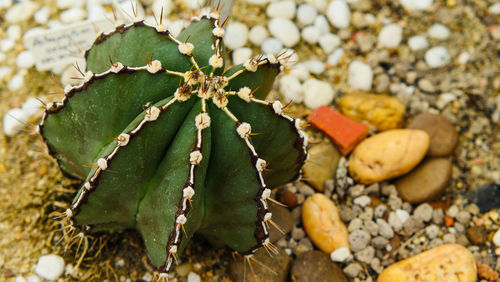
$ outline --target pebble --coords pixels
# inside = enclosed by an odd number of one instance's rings
[[[498,230],[497,230],[492,239],[492,243],[493,242],[495,246],[500,247],[500,229]]]
[[[15,74],[10,80],[7,85],[8,89],[12,91],[16,91],[20,89],[23,86],[24,82],[24,75],[20,74]]]
[[[397,48],[400,44],[402,39],[403,29],[400,25],[396,24],[388,24],[383,27],[380,32],[378,36],[378,44],[383,47],[392,48]]]
[[[43,25],[43,24],[47,24],[48,21],[50,16],[50,9],[46,6],[44,6],[34,13],[34,17],[35,21],[40,24]]]
[[[471,252],[462,246],[454,244],[446,244],[424,252],[405,260],[395,263],[384,270],[379,277],[377,281],[383,282],[390,281],[408,281],[417,279],[421,281],[476,281],[477,272],[475,260]]]
[[[433,213],[433,217],[432,221],[433,223],[438,225],[442,225],[444,220],[444,214],[442,209],[435,209]]]
[[[32,16],[38,8],[39,4],[29,1],[23,1],[13,6],[4,14],[5,20],[9,23],[22,23],[28,21]]]
[[[34,98],[29,98],[22,104],[21,109],[24,113],[24,117],[31,121],[33,117],[40,117],[42,113],[44,110],[44,106],[42,102],[38,99]]]
[[[346,266],[343,270],[344,273],[347,277],[352,279],[356,277],[360,274],[363,269],[363,267],[358,263],[350,263],[350,264]]]
[[[425,61],[428,66],[432,68],[439,68],[446,65],[449,62],[451,58],[446,48],[442,46],[437,46],[428,50],[425,54]]]
[[[430,93],[434,93],[436,91],[436,87],[434,85],[429,79],[423,78],[418,81],[418,86],[422,91]]]
[[[488,12],[495,15],[500,15],[500,2],[498,2],[493,4],[488,7]]]
[[[367,247],[371,237],[369,233],[360,229],[358,229],[349,234],[348,239],[349,244],[350,248],[353,252],[357,252],[362,250]]]
[[[410,236],[417,232],[418,231],[422,230],[424,228],[424,224],[422,220],[419,218],[413,215],[412,214],[403,224],[403,235],[406,236]]]
[[[330,33],[324,33],[319,39],[319,44],[320,46],[326,54],[331,54],[335,49],[335,48],[339,46],[341,42],[339,37],[337,35]]]
[[[6,52],[12,49],[15,45],[15,40],[14,40],[10,38],[5,38],[7,39],[0,40],[0,48],[2,52]]]
[[[62,23],[71,23],[81,21],[85,19],[87,15],[86,11],[80,8],[74,7],[76,8],[71,8],[67,10],[62,12],[60,15],[60,19]]]
[[[234,50],[232,53],[233,64],[237,65],[238,64],[242,64],[246,62],[247,60],[251,58],[252,54],[252,49],[247,47],[244,47]]]
[[[366,184],[370,184],[393,178],[404,174],[413,169],[423,158],[428,150],[430,137],[423,130],[399,129],[393,129],[372,136],[362,141],[354,150],[349,159],[349,172],[352,177],[361,183]]]
[[[486,243],[488,239],[488,234],[484,226],[473,226],[471,227],[466,229],[467,238],[475,245],[482,245]]]
[[[269,225],[269,240],[272,242],[276,242],[282,238],[291,231],[294,225],[294,220],[292,215],[290,211],[286,208],[272,203],[269,207],[270,211],[272,214],[272,218],[275,223],[280,227],[280,231],[273,225]],[[283,231],[284,233],[280,232]]]
[[[468,225],[471,219],[471,216],[469,212],[463,210],[459,212],[456,218],[458,222],[464,225]]]
[[[301,81],[304,81],[308,79],[310,74],[308,70],[303,64],[299,63],[298,62],[290,71],[290,75],[294,76],[295,77]]]
[[[341,0],[334,0],[329,3],[329,4],[326,11],[326,15],[331,24],[335,27],[340,29],[349,27],[350,19],[350,12],[351,14],[349,7],[345,1]]]
[[[398,209],[395,212],[395,213],[397,217],[400,221],[400,222],[404,224],[410,217],[410,215],[406,210]]]
[[[279,80],[279,90],[281,95],[286,103],[292,101],[295,103],[300,103],[303,101],[304,97],[302,85],[297,77],[290,74],[284,74]]]
[[[343,95],[339,101],[338,106],[341,112],[348,117],[357,121],[370,124],[375,127],[378,131],[382,131],[397,128],[401,128],[403,125],[406,112],[406,106],[397,98],[378,94],[378,95],[355,91]]]
[[[444,25],[439,23],[435,23],[437,24],[434,24],[429,28],[427,32],[430,37],[437,40],[445,40],[449,38],[450,34],[450,30]]]
[[[303,28],[301,33],[303,40],[310,44],[317,44],[321,36],[321,31],[317,28],[314,26],[308,26],[304,28]]]
[[[35,268],[35,273],[45,279],[50,280],[57,280],[64,272],[65,263],[62,257],[55,255],[46,255],[39,258],[38,262]]]
[[[433,208],[427,203],[422,203],[424,204],[420,204],[414,211],[414,215],[422,220],[422,221],[427,222],[431,220],[432,218],[433,212]]]
[[[187,276],[187,282],[201,282],[201,277],[197,274],[193,272],[190,272]]]
[[[371,201],[370,197],[366,196],[367,195],[363,195],[354,199],[353,203],[358,205],[362,207],[364,207],[371,203]]]
[[[431,7],[432,3],[433,5],[434,0],[421,0],[417,1],[413,0],[400,0],[400,2],[403,6],[405,9],[412,10],[418,10],[422,11],[426,10]]]
[[[387,239],[392,239],[394,236],[394,232],[390,224],[385,221],[384,219],[380,218],[376,219],[376,221],[379,228],[379,234],[383,237]]]
[[[283,49],[283,45],[281,41],[278,39],[274,37],[268,37],[270,38],[266,38],[261,45],[262,52],[266,55],[269,54],[274,55],[281,51]]]
[[[233,50],[244,46],[246,43],[248,39],[248,33],[249,33],[247,25],[243,23],[239,22],[234,22],[234,21],[228,24],[225,32],[224,41],[226,47]]]
[[[344,282],[348,282],[347,278],[344,275],[340,267],[329,259],[328,255],[319,251],[308,251],[298,256],[293,263],[291,270],[291,281],[321,281]]]
[[[302,223],[305,230],[312,242],[321,250],[327,253],[331,253],[334,250],[340,247],[347,247],[349,246],[347,229],[341,220],[337,209],[334,203],[328,198],[322,194],[315,194],[312,196],[307,198],[304,202],[302,208]]]
[[[332,66],[337,66],[344,55],[344,50],[341,48],[336,48],[332,53],[332,54],[328,56],[327,61],[328,64]]]
[[[18,40],[21,36],[21,27],[18,25],[12,25],[8,27],[6,31],[8,38],[10,38],[14,40]]]
[[[379,227],[374,221],[369,219],[365,219],[364,224],[365,229],[373,236],[377,236],[379,232]]]
[[[259,6],[263,6],[270,2],[270,0],[246,0],[247,3]]]
[[[20,121],[24,121],[25,114],[22,109],[16,108],[14,109],[10,109],[5,115],[3,121],[3,128],[4,132],[7,136],[12,137],[14,136],[22,130],[24,129],[25,125]]]
[[[321,80],[315,79],[307,79],[303,84],[303,89],[307,89],[304,94],[304,103],[307,107],[311,109],[315,109],[321,106],[325,106],[330,104],[334,100],[335,93],[333,89],[329,83]]]
[[[297,22],[305,26],[308,25],[313,24],[314,20],[317,15],[317,9],[313,6],[309,4],[306,3],[299,6],[297,10]]]
[[[318,75],[322,74],[325,70],[325,65],[322,61],[318,60],[307,60],[302,63],[307,69],[310,73]]]
[[[318,28],[321,32],[323,34],[327,34],[325,33],[330,32],[330,26],[328,20],[325,16],[321,15],[317,15],[314,21],[314,26]]]
[[[443,242],[448,244],[452,244],[456,242],[456,236],[454,234],[450,233],[443,235]]]
[[[360,251],[355,253],[355,258],[359,261],[363,263],[369,264],[374,257],[375,255],[375,249],[371,246],[369,246]]]
[[[282,18],[274,18],[269,21],[268,26],[269,30],[272,35],[278,39],[287,47],[292,47],[297,44],[300,40],[300,33],[298,28],[291,20]]]
[[[12,69],[10,67],[0,66],[0,81],[4,79],[3,78],[7,77],[12,71]]]
[[[389,240],[381,236],[377,236],[371,240],[371,244],[377,249],[384,250],[389,243]]]
[[[325,181],[329,179],[334,179],[335,175],[341,155],[338,149],[330,141],[326,141],[316,145],[312,145],[308,150],[309,156],[308,162],[303,167],[302,171],[304,177],[307,181],[315,190],[323,193]],[[281,80],[280,85],[281,87]]]
[[[31,68],[34,64],[34,57],[31,51],[26,50],[19,53],[16,59],[16,64],[18,68],[22,69],[26,69]]]
[[[426,234],[429,238],[429,239],[433,239],[437,237],[438,236],[440,231],[439,227],[433,224],[434,225],[431,225],[427,226],[425,230]]]
[[[353,258],[351,253],[347,247],[340,247],[333,251],[330,255],[330,259],[335,262],[339,262],[344,263],[349,261]]]
[[[373,80],[373,70],[369,65],[357,60],[355,60],[350,63],[348,71],[348,81],[347,81],[351,88],[360,90],[369,91],[371,88]]]
[[[273,2],[267,7],[266,12],[269,18],[278,18],[293,19],[295,16],[296,10],[296,6],[295,2],[289,1],[280,1],[276,2]]]
[[[409,46],[411,50],[416,51],[423,50],[428,48],[429,44],[426,37],[422,35],[416,35],[418,36],[413,36],[408,39],[408,46]]]
[[[13,0],[0,0],[0,9],[5,9],[11,7],[13,3]]]
[[[377,218],[383,218],[385,216],[387,209],[387,207],[385,205],[381,204],[377,206],[376,207],[374,210],[374,216]]]
[[[458,143],[458,133],[452,123],[442,116],[428,113],[416,115],[409,124],[407,128],[424,130],[430,137],[430,146],[427,155],[433,157],[446,157],[452,154]]]

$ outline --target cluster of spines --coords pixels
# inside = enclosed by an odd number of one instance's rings
[[[255,234],[258,245],[248,253],[246,259],[250,260],[254,251],[262,245],[268,250],[276,252],[275,248],[269,240],[268,223],[275,224],[271,219],[272,215],[268,208],[267,199],[272,201],[270,188],[266,186],[262,173],[267,165],[266,161],[260,158],[251,142],[250,137],[252,133],[250,124],[239,120],[227,107],[228,100],[226,95],[236,95],[247,103],[254,102],[266,105],[277,115],[287,120],[297,131],[300,137],[301,146],[304,152],[302,162],[306,160],[307,135],[300,129],[300,122],[283,113],[283,106],[278,100],[272,103],[254,98],[252,94],[256,91],[244,86],[237,91],[225,91],[228,82],[245,71],[256,72],[259,66],[267,64],[280,64],[279,60],[274,56],[251,58],[244,64],[244,68],[227,77],[223,76],[214,76],[214,70],[222,66],[221,42],[224,35],[225,20],[221,25],[216,24],[219,18],[217,13],[212,12],[200,17],[215,20],[212,32],[216,39],[215,53],[209,60],[208,64],[213,68],[209,78],[202,72],[192,54],[195,46],[187,42],[181,42],[171,35],[161,22],[154,28],[157,32],[166,36],[178,45],[179,54],[189,56],[195,69],[184,73],[172,71],[162,67],[161,61],[148,59],[148,64],[140,67],[130,67],[110,60],[111,67],[105,72],[96,75],[91,72],[82,73],[83,81],[79,86],[66,86],[64,90],[65,96],[61,102],[47,104],[45,113],[38,128],[42,131],[45,120],[49,114],[57,112],[64,107],[70,97],[83,90],[94,81],[118,73],[132,73],[145,70],[152,74],[165,73],[181,77],[184,82],[176,91],[173,98],[169,101],[162,105],[147,107],[144,117],[135,128],[128,132],[122,133],[114,139],[117,143],[111,153],[98,159],[95,165],[96,169],[91,177],[84,183],[82,191],[77,199],[65,213],[66,218],[71,220],[77,213],[80,206],[84,200],[96,187],[96,182],[101,173],[107,169],[109,164],[117,153],[120,148],[126,146],[133,137],[149,122],[153,122],[174,103],[188,100],[193,94],[197,94],[202,100],[202,112],[196,116],[195,123],[197,130],[197,137],[196,146],[189,156],[190,161],[189,176],[185,184],[175,217],[173,232],[169,236],[167,247],[167,260],[161,270],[160,278],[165,278],[176,256],[182,235],[181,230],[186,222],[191,200],[195,193],[194,188],[194,169],[201,161],[202,131],[210,126],[210,117],[206,111],[206,100],[212,97],[213,103],[227,114],[236,124],[236,130],[247,146],[260,183],[260,188],[255,198],[258,208],[258,219]],[[149,26],[142,21],[135,21],[128,25],[120,25],[112,32],[105,35],[99,34],[96,43],[102,42],[117,31],[121,33],[134,26]],[[83,231],[90,231],[90,226],[85,226]],[[198,89],[192,89],[194,84],[199,84]],[[72,230],[74,224],[70,221]]]

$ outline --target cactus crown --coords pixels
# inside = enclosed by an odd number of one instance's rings
[[[72,226],[80,226],[87,232],[110,230],[136,229],[142,234],[151,264],[164,273],[169,271],[178,253],[182,251],[195,232],[199,233],[215,246],[227,246],[239,252],[248,253],[258,247],[268,245],[268,223],[271,219],[267,200],[271,193],[271,188],[297,179],[306,157],[307,138],[300,130],[299,122],[284,114],[279,100],[272,103],[263,101],[280,69],[280,61],[273,56],[254,58],[225,71],[224,23],[219,22],[218,13],[210,11],[197,18],[175,38],[161,22],[153,28],[141,21],[119,26],[112,33],[99,35],[91,48],[86,52],[87,70],[82,73],[83,84],[75,87],[66,86],[63,101],[49,104],[39,127],[49,149],[64,173],[83,180],[83,184],[70,207],[65,214]]]

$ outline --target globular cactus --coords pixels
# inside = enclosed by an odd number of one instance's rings
[[[161,23],[153,28],[141,21],[117,27],[115,31],[98,36],[92,47],[86,52],[87,70],[82,73],[84,83],[75,87],[66,87],[63,101],[49,104],[39,127],[50,152],[64,173],[82,180],[83,184],[65,215],[71,225],[90,233],[108,230],[136,229],[142,234],[151,264],[164,274],[171,269],[176,257],[184,248],[194,233],[199,233],[215,246],[227,246],[238,252],[249,254],[261,245],[269,247],[268,230],[272,218],[267,205],[272,188],[297,179],[306,157],[307,138],[300,130],[299,122],[284,114],[282,104],[278,101],[271,103],[264,100],[281,68],[280,60],[273,56],[255,58],[225,71],[225,51],[222,39],[225,29],[216,12],[209,11],[196,18],[175,39]]]

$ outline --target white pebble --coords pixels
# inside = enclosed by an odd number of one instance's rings
[[[50,9],[46,6],[44,6],[38,10],[34,15],[34,18],[37,23],[42,24],[46,24],[48,21],[50,14]]]
[[[316,79],[308,79],[303,83],[304,97],[304,103],[307,107],[311,109],[315,109],[321,106],[325,106],[329,104],[333,101],[334,97],[334,91],[329,83]]]
[[[48,280],[55,280],[59,278],[63,273],[65,264],[63,258],[57,255],[47,255],[40,257],[35,269],[35,273],[44,278]]]
[[[325,70],[325,63],[319,60],[307,60],[309,61],[304,61],[303,64],[307,69],[310,73],[318,75],[322,74]]]
[[[303,39],[308,43],[311,44],[316,44],[319,40],[321,35],[321,31],[317,28],[313,26],[308,26],[303,29],[301,34]]]
[[[493,237],[493,243],[496,245],[494,246],[500,247],[500,230],[497,230]]]
[[[267,30],[264,26],[259,25],[255,25],[257,26],[252,27],[249,32],[249,39],[251,43],[257,46],[259,46],[263,43],[265,39],[269,37],[269,34]]]
[[[187,277],[187,281],[190,282],[201,282],[201,279],[199,275],[193,272],[190,272]]]
[[[15,40],[18,40],[21,36],[21,27],[18,25],[12,25],[8,27],[6,31],[7,31],[7,34],[8,38]]]
[[[24,1],[15,5],[11,8],[9,9],[5,15],[5,20],[10,23],[18,23],[25,22],[31,18],[33,14],[37,9],[38,8],[38,4],[30,1]]]
[[[350,252],[349,248],[345,247],[342,247],[335,249],[330,255],[331,260],[335,262],[346,262],[351,260],[352,259],[352,255]]]
[[[364,207],[368,205],[371,201],[370,197],[366,196],[365,194],[354,199],[353,203],[358,205],[362,207]]]
[[[269,0],[247,0],[245,1],[249,3],[249,4],[258,5],[256,6],[261,6],[265,5],[271,1]]]
[[[21,74],[17,74],[11,78],[7,85],[9,90],[14,91],[16,91],[20,89],[24,83],[24,76]]]
[[[315,18],[317,14],[317,9],[313,6],[309,4],[303,4],[298,7],[297,12],[297,21],[301,24],[305,26],[305,25],[309,25],[313,23]]]
[[[42,281],[38,276],[34,275],[31,275],[27,277],[27,282],[42,282]]]
[[[71,8],[62,12],[60,15],[60,19],[62,23],[71,23],[83,20],[87,15],[86,11],[80,8]]]
[[[357,89],[367,91],[371,89],[373,78],[373,73],[372,69],[369,65],[355,59],[349,66],[348,75],[348,83],[353,89]]]
[[[310,74],[307,68],[302,64],[296,64],[290,71],[290,75],[294,76],[301,81],[306,81],[304,80],[308,79]]]
[[[305,0],[305,2],[313,6],[318,10],[320,11],[324,11],[327,8],[328,2],[327,0]]]
[[[2,52],[6,52],[10,50],[15,46],[15,42],[14,40],[10,38],[5,38],[7,39],[0,40],[0,49]]]
[[[398,209],[396,211],[396,215],[397,217],[403,224],[409,219],[410,215],[406,210]]]
[[[426,10],[433,4],[433,0],[400,0],[400,2],[403,6],[405,8],[409,10]]]
[[[1,52],[0,53],[0,63],[4,61],[6,57],[5,53]]]
[[[437,46],[428,50],[425,54],[425,61],[429,67],[434,68],[438,68],[443,66],[447,64],[450,60],[450,56],[448,52],[445,47],[441,46]]]
[[[104,7],[99,4],[97,0],[93,0],[97,2],[97,3],[96,3],[92,1],[87,1],[87,20],[99,20],[106,17],[106,11]],[[151,25],[155,26],[156,24],[153,17],[153,21],[151,21]],[[159,15],[159,14],[160,13],[156,14]],[[166,18],[166,16],[163,17]]]
[[[302,86],[299,80],[294,76],[290,74],[287,74],[282,76],[279,80],[279,90],[281,94],[281,95],[286,103],[292,101],[295,103],[301,103],[303,100],[303,91]]]
[[[402,38],[403,31],[402,27],[397,24],[388,24],[383,27],[378,36],[378,44],[383,47],[391,48],[395,48],[398,47],[401,42]]]
[[[43,110],[44,105],[43,105],[41,101],[35,98],[29,98],[22,104],[21,108],[25,115],[25,116],[29,117],[26,119],[29,120],[39,115]]]
[[[10,67],[2,66],[0,68],[0,81],[2,80],[9,75],[12,71],[12,69]]]
[[[27,280],[22,276],[16,276],[15,280],[13,281],[16,282],[26,282]]]
[[[429,44],[426,37],[422,35],[416,35],[418,36],[413,36],[409,38],[408,43],[409,48],[414,51],[422,50],[428,48]]]
[[[326,13],[328,19],[332,25],[339,29],[346,28],[349,26],[350,20],[350,10],[346,2],[342,0],[333,0],[328,6]]]
[[[10,137],[13,137],[23,129],[25,125],[21,122],[24,121],[24,113],[21,109],[17,108],[8,111],[7,112],[4,117],[3,122],[3,129],[5,134]]]
[[[436,105],[439,109],[443,109],[450,103],[456,100],[457,99],[455,95],[456,94],[454,94],[450,92],[448,92],[440,94],[436,103]]]
[[[339,46],[341,42],[340,38],[336,35],[331,33],[327,33],[322,35],[319,39],[319,44],[320,46],[326,54],[328,54],[332,53],[335,48]]]
[[[18,68],[22,69],[26,69],[31,68],[34,64],[34,57],[31,51],[27,50],[25,50],[18,54],[17,58],[16,59],[16,64]]]
[[[277,2],[273,2],[267,7],[266,12],[269,18],[280,18],[293,19],[295,16],[296,10],[296,6],[295,2],[289,1],[281,1]]]
[[[300,33],[298,27],[290,20],[282,18],[274,18],[269,21],[268,26],[269,30],[272,35],[278,39],[287,47],[292,47],[297,44],[300,40]]]
[[[63,10],[71,8],[73,5],[73,0],[57,0],[56,3],[56,7],[59,9]]]
[[[264,55],[274,55],[276,54],[283,49],[283,45],[281,41],[279,39],[272,37],[268,37],[270,38],[265,39],[263,43],[261,45],[262,53],[263,51]]]
[[[435,24],[434,24],[429,28],[427,32],[430,37],[434,39],[441,40],[445,40],[449,38],[450,34],[450,30],[444,25],[437,23]]]
[[[235,49],[239,48],[245,45],[248,39],[248,27],[244,24],[240,22],[231,22],[227,27],[226,32],[225,30],[224,42],[226,46],[227,47],[234,50]]]
[[[496,2],[498,3],[492,4],[492,5],[488,7],[488,12],[491,14],[496,15],[500,15],[500,2]]]
[[[344,54],[344,50],[341,48],[336,48],[331,55],[329,55],[327,59],[327,63],[332,66],[337,66]]]
[[[0,0],[0,9],[5,9],[11,7],[13,2],[12,0]]]
[[[239,48],[233,51],[232,54],[233,64],[238,65],[236,64],[241,64],[245,63],[248,59],[250,59],[252,55],[252,51],[250,48],[244,47],[243,48]]]
[[[321,34],[325,34],[329,32],[330,32],[330,28],[328,20],[325,16],[321,15],[317,15],[314,21],[314,26],[320,30],[321,32]]]
[[[461,53],[460,53],[458,57],[457,56],[457,61],[458,63],[464,65],[462,64],[466,64],[469,61],[471,56],[469,52],[465,51]]]

